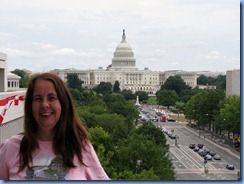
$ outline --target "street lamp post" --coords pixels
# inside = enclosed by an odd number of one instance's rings
[[[178,112],[178,124],[179,122],[179,110]]]
[[[206,155],[204,158],[204,173],[206,174],[210,171],[206,168],[207,160]]]
[[[176,135],[175,140],[175,146],[179,148],[179,137],[180,136]]]

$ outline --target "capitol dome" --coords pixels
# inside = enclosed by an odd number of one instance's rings
[[[123,30],[122,40],[117,46],[114,53],[114,56],[112,60],[112,64],[110,69],[135,69],[135,61],[134,54],[131,47],[127,42],[126,39],[125,30]]]

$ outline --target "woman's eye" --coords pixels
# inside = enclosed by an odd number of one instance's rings
[[[38,97],[33,98],[33,101],[37,101],[38,102],[42,101],[42,98]]]
[[[49,101],[53,101],[57,99],[57,97],[55,96],[51,96],[47,99],[49,99]]]

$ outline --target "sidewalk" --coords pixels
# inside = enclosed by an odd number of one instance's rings
[[[202,134],[199,136],[205,139],[206,141],[210,142],[216,146],[220,148],[226,152],[227,152],[232,155],[239,159],[240,159],[240,152],[237,151],[233,149],[228,145],[223,143],[224,142],[220,142],[215,139],[212,138],[210,134],[206,133],[204,135]],[[193,128],[186,126],[187,129],[193,133],[197,135],[199,135],[199,132],[194,128]]]

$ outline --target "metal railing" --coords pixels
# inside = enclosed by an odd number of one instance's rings
[[[19,133],[23,132],[23,127],[24,117],[19,117],[21,118],[18,118],[14,120],[4,123],[0,126],[0,143],[2,143],[5,139],[10,138],[10,137]]]

